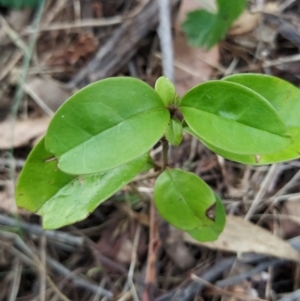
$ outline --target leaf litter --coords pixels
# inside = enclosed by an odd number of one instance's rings
[[[65,1],[55,1],[45,6],[41,28],[57,24],[71,24],[96,18],[103,18],[103,23],[94,27],[77,27],[57,30],[39,31],[35,56],[31,62],[26,83],[35,94],[26,92],[23,96],[16,117],[10,114],[19,73],[22,69],[24,46],[28,45],[29,31],[33,24],[33,10],[20,11],[22,18],[16,17],[18,13],[1,11],[1,17],[7,21],[8,27],[0,27],[1,45],[4,59],[0,59],[1,71],[0,173],[0,256],[1,282],[0,300],[6,300],[17,292],[17,300],[25,297],[33,299],[45,296],[43,300],[97,300],[98,293],[118,296],[116,300],[135,300],[131,288],[141,289],[143,285],[147,254],[149,216],[148,207],[154,182],[151,175],[129,185],[102,205],[84,221],[57,231],[41,231],[39,217],[18,210],[18,214],[25,224],[16,219],[13,191],[12,187],[32,146],[46,131],[50,118],[43,108],[43,103],[54,112],[73,92],[72,79],[85,68],[87,62],[96,63],[95,55],[110,39],[122,24],[107,25],[108,18],[124,18],[131,13],[137,14],[148,11],[147,1],[93,1],[89,2],[79,0],[67,6]],[[192,299],[199,292],[205,300],[212,300],[211,294],[222,295],[229,291],[233,296],[222,300],[250,300],[254,297],[266,300],[271,294],[274,300],[280,300],[283,293],[288,297],[297,285],[297,267],[290,261],[298,261],[300,248],[298,212],[300,204],[295,199],[300,188],[298,180],[292,181],[300,166],[299,160],[282,164],[270,182],[250,221],[243,220],[269,170],[268,166],[257,167],[245,166],[218,158],[199,143],[191,142],[192,138],[185,136],[180,147],[172,150],[172,158],[175,165],[197,173],[221,195],[229,214],[226,229],[217,242],[197,245],[179,231],[170,230],[163,221],[160,228],[161,252],[155,262],[158,270],[155,300],[168,300],[168,294],[182,290],[186,293],[182,301]],[[180,96],[197,83],[241,72],[260,72],[278,76],[300,87],[299,77],[298,32],[299,17],[295,12],[300,9],[298,1],[274,1],[266,3],[263,12],[257,12],[254,2],[234,25],[226,38],[208,52],[202,49],[189,47],[180,25],[193,4],[199,6],[200,1],[183,0],[174,34],[176,88]],[[161,64],[157,38],[151,28],[146,28],[147,34],[140,38],[139,45],[132,45],[130,54],[123,55],[119,48],[109,50],[116,58],[121,55],[123,64],[111,74],[136,76],[152,84],[161,74]],[[187,275],[191,272],[215,284],[217,279],[226,281],[235,276],[239,278],[237,283],[222,292],[193,281]],[[239,255],[250,252],[255,253],[247,263]],[[11,38],[15,32],[24,43],[14,43]],[[214,12],[213,2],[203,1],[205,7]],[[42,262],[43,255],[46,259],[47,269],[41,270]],[[273,196],[287,185],[287,189],[278,197]],[[293,249],[287,239],[293,238]],[[64,277],[73,274],[67,282]],[[135,270],[133,278],[127,276]],[[275,266],[271,260],[279,260]],[[266,264],[264,269],[260,268],[262,263]],[[141,234],[137,229],[142,226]],[[99,286],[104,289],[97,292]],[[140,240],[135,240],[139,233]]]

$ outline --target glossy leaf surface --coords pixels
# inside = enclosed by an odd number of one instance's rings
[[[154,199],[156,207],[158,211],[164,219],[177,228],[188,231],[205,226],[212,225],[214,222],[213,218],[208,217],[209,210],[213,208],[216,200],[213,192],[207,184],[197,176],[195,174],[177,169],[168,169],[161,174],[156,181],[154,189]]]
[[[188,37],[189,43],[193,46],[203,46],[209,49],[216,44],[224,37],[227,31],[230,27],[233,21],[242,13],[246,6],[246,0],[237,0],[233,1],[225,0],[217,0],[218,11],[217,14],[211,13],[205,10],[196,10],[189,13],[186,20],[183,25],[183,28]]]
[[[286,161],[295,159],[300,157],[300,90],[291,84],[281,79],[267,75],[255,74],[241,74],[239,75],[235,75],[224,78],[223,80],[234,82],[245,86],[252,89],[267,99],[276,110],[287,127],[293,143],[282,150],[272,153],[260,156],[260,158],[236,154],[225,151],[203,141],[210,149],[227,159],[247,164],[253,164],[260,165]]]
[[[194,132],[188,127],[184,127],[183,130],[188,133],[199,139],[204,145],[215,153],[229,160],[245,164],[254,165],[263,165],[276,163],[291,160],[300,157],[300,153],[296,152],[300,147],[300,130],[297,128],[290,128],[289,131],[295,142],[286,148],[281,151],[276,152],[269,154],[259,156],[249,155],[243,155],[230,152],[226,151],[215,146],[207,142],[202,139]]]
[[[230,152],[251,155],[259,155],[273,152],[285,148],[292,142],[287,134],[287,129],[275,109],[271,106],[267,100],[255,92],[238,84],[221,81],[212,81],[197,86],[189,91],[182,99],[180,109],[184,116],[186,122],[195,134],[208,143]]]
[[[195,228],[192,230],[187,232],[192,236],[192,237],[199,241],[212,241],[217,240],[218,237],[223,230],[225,226],[226,220],[226,214],[224,206],[220,198],[215,194],[216,202],[215,218],[215,222],[211,225],[209,226],[205,226],[199,229]]]
[[[175,93],[175,88],[173,84],[167,77],[162,76],[158,78],[155,84],[155,89],[162,99],[166,106],[170,106],[174,101],[176,92]]]
[[[44,148],[44,138],[32,151],[22,171],[18,182],[16,194],[17,205],[31,211],[35,212],[43,216],[43,227],[47,229],[55,229],[82,220],[100,204],[133,179],[143,168],[149,155],[145,155],[129,163],[114,169],[98,174],[79,176],[72,176],[64,173],[57,169],[57,161],[47,161],[52,155]]]
[[[172,117],[166,129],[165,135],[170,144],[177,146],[181,143],[182,139],[183,130],[181,122],[176,118],[174,117]]]
[[[132,78],[121,77],[102,80],[90,85],[73,95],[57,112],[51,122],[46,137],[46,149],[57,156],[59,160],[58,167],[63,171],[70,174],[88,174],[106,171],[131,161],[145,153],[158,141],[163,134],[168,123],[170,115],[159,95],[149,86],[140,80]]]

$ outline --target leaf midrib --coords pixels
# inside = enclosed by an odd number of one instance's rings
[[[237,121],[233,119],[226,118],[222,116],[212,113],[202,110],[193,107],[185,106],[181,106],[182,108],[186,108],[191,109],[197,111],[201,111],[203,114],[212,115],[216,117],[224,120],[229,121],[243,125],[248,127],[251,128],[264,132],[271,134],[287,139],[289,139],[289,137],[277,134],[273,132],[268,131],[254,126],[251,126],[245,123]],[[283,125],[287,128],[285,124]]]
[[[96,137],[113,128],[129,120],[134,118],[139,115],[146,114],[152,111],[159,110],[164,110],[162,109],[168,110],[164,107],[160,107],[158,108],[154,108],[146,111],[140,112],[129,117],[123,120],[122,121],[111,126],[102,131],[101,131],[94,135],[90,138],[86,140],[82,141],[84,142],[79,143],[73,147],[68,149],[68,150],[60,154],[58,157],[62,157],[61,156],[66,154],[74,149],[93,139],[96,139]]]

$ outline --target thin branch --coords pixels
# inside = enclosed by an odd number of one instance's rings
[[[39,236],[43,235],[45,233],[46,237],[51,240],[60,242],[76,247],[82,246],[84,241],[85,240],[81,237],[74,236],[67,233],[61,231],[43,230],[42,227],[36,224],[32,224],[18,220],[18,219],[5,216],[1,214],[0,215],[0,224],[7,226],[13,227],[17,227],[21,228],[21,229]]]
[[[159,224],[157,221],[157,215],[153,200],[151,200],[150,205],[150,226],[149,230],[150,232],[149,236],[148,253],[146,270],[145,283],[145,289],[142,295],[142,301],[149,301],[153,300],[154,291],[156,286],[156,270],[157,252],[161,244],[159,233],[158,228],[159,230]]]
[[[159,26],[158,31],[162,53],[162,57],[163,73],[170,81],[174,83],[174,67],[173,62],[174,58],[173,51],[173,46],[171,29],[170,12],[170,5],[169,0],[157,0],[159,8]]]

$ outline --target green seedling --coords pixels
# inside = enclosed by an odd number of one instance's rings
[[[259,165],[292,160],[300,157],[300,91],[289,83],[274,77],[255,74],[240,74],[198,85],[179,98],[172,83],[164,77],[159,78],[154,89],[145,83],[137,79],[126,77],[109,78],[92,84],[76,93],[62,105],[51,121],[46,135],[32,150],[20,175],[16,191],[16,198],[18,206],[41,215],[43,219],[43,228],[54,229],[85,219],[98,206],[131,181],[140,173],[148,170],[154,166],[161,169],[154,188],[154,200],[157,210],[166,221],[201,241],[215,240],[225,227],[225,210],[221,200],[205,182],[195,174],[179,169],[174,169],[169,166],[167,155],[167,148],[169,143],[175,146],[180,145],[183,131],[196,137],[211,150],[227,159],[246,164]],[[160,140],[163,146],[163,163],[161,167],[150,157],[150,151]]]

